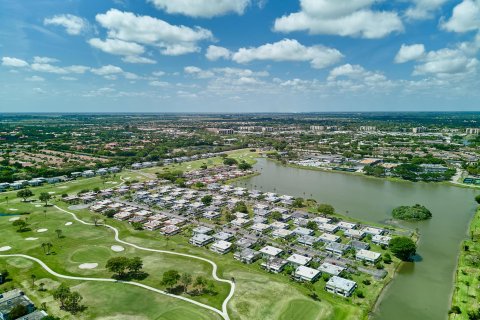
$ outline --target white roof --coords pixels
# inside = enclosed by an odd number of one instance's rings
[[[323,262],[318,269],[322,272],[332,275],[337,276],[345,269],[344,267],[335,265],[327,262]]]
[[[355,223],[353,223],[342,221],[337,224],[338,226],[339,227],[345,229],[352,229],[356,227],[358,225]]]
[[[320,271],[317,270],[312,268],[306,267],[302,265],[303,266],[299,266],[295,271],[295,275],[302,278],[307,280],[311,280],[313,279],[320,274]]]
[[[375,235],[379,235],[383,233],[383,230],[378,228],[370,227],[367,227],[363,228],[363,231],[368,234]]]
[[[262,223],[254,223],[256,224],[252,225],[251,229],[258,231],[263,231],[267,230],[271,228],[270,225],[269,225]]]
[[[285,229],[276,229],[272,232],[272,236],[276,237],[280,237],[282,238],[287,237],[293,234],[293,231]]]
[[[356,254],[356,257],[363,259],[376,260],[381,256],[381,254],[373,251],[362,249],[360,250],[358,250]]]
[[[222,240],[218,240],[212,244],[212,248],[217,248],[221,250],[225,250],[229,249],[232,245],[232,243],[227,241]]]
[[[302,265],[302,266],[308,264],[311,260],[311,258],[297,254],[292,254],[291,256],[287,258],[287,261],[297,264]]]
[[[327,223],[331,221],[331,219],[330,218],[320,217],[314,217],[316,218],[311,219],[315,222],[319,224]]]
[[[340,277],[336,276],[332,276],[327,283],[327,286],[331,286],[345,291],[350,291],[356,284],[356,282]]]
[[[276,221],[270,224],[274,229],[284,229],[288,228],[289,225],[287,223],[279,222],[281,221]]]
[[[310,235],[314,233],[314,231],[310,229],[301,227],[298,227],[294,229],[293,232],[300,235]]]
[[[266,246],[259,250],[262,253],[272,256],[276,256],[283,252],[283,250],[272,246]]]
[[[317,238],[320,240],[326,242],[337,242],[340,238],[341,237],[328,233],[324,233]]]

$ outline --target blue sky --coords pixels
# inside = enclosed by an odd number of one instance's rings
[[[0,112],[298,112],[315,111],[480,110],[480,82],[478,61],[480,49],[480,0],[397,0],[393,1],[353,0],[114,0],[91,1],[69,0],[2,0],[0,6]]]

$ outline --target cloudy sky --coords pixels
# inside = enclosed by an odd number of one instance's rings
[[[480,110],[480,80],[479,71],[480,35],[480,0],[341,0],[61,0],[1,0],[0,8],[0,111],[19,112],[219,112],[257,112],[447,110]]]

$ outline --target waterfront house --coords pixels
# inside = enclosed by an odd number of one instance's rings
[[[336,276],[332,276],[326,284],[325,288],[327,292],[330,292],[345,297],[349,297],[353,293],[357,286],[356,282]]]
[[[372,251],[363,249],[356,251],[356,259],[358,260],[365,261],[369,263],[374,264],[380,259],[381,255],[382,254]]]

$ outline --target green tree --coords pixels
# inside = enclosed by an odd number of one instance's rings
[[[24,203],[25,202],[26,202],[28,198],[33,196],[33,192],[30,189],[26,188],[27,189],[23,189],[17,192],[17,197],[22,198]]]
[[[164,272],[162,277],[161,284],[166,286],[170,288],[174,287],[178,282],[179,281],[181,276],[177,270],[169,270],[165,272]]]
[[[308,221],[306,225],[306,228],[310,229],[314,231],[318,230],[318,226],[316,222],[312,221]]]
[[[236,212],[248,213],[248,209],[245,203],[246,202],[240,201],[236,203],[233,209]]]
[[[282,218],[282,214],[280,212],[276,211],[275,211],[271,213],[271,218],[277,221],[281,220]]]
[[[51,195],[50,194],[46,192],[42,192],[39,197],[39,200],[43,202],[45,202],[45,206],[49,205],[48,204],[48,202],[51,198]]]
[[[75,314],[79,312],[82,308],[81,304],[80,303],[83,299],[83,297],[77,292],[71,292],[67,297],[67,298],[65,302],[65,310],[69,311],[70,313]]]
[[[11,310],[9,314],[9,318],[7,319],[16,319],[24,316],[28,314],[28,310],[27,307],[21,304],[17,304],[19,305],[15,305]]]
[[[21,219],[18,220],[14,221],[13,222],[12,224],[14,227],[18,227],[18,232],[23,232],[27,230],[28,224],[25,220]]]
[[[184,293],[187,293],[188,287],[188,286],[192,284],[193,280],[191,274],[187,273],[183,273],[180,277],[180,279],[179,280],[182,285],[184,289]]]
[[[231,158],[225,158],[223,162],[223,164],[228,166],[237,165],[238,163],[239,162],[235,159]]]
[[[206,206],[208,206],[212,203],[213,199],[212,195],[206,195],[201,198],[201,202]]]
[[[62,310],[63,309],[65,308],[65,303],[67,300],[71,292],[69,287],[66,285],[62,283],[53,293],[53,298],[58,301],[60,302]]]
[[[242,161],[238,166],[239,169],[243,171],[249,170],[252,169],[252,165],[244,161]]]
[[[32,287],[35,287],[35,281],[37,277],[35,274],[33,274],[30,276],[32,280]]]
[[[127,267],[129,271],[135,274],[136,274],[140,273],[143,267],[143,262],[141,258],[139,257],[136,257],[129,259],[128,265]]]
[[[304,207],[304,199],[300,197],[296,198],[295,198],[292,204],[293,207],[298,207],[296,208]]]
[[[475,201],[479,204],[480,204],[480,195],[478,195],[475,197]]]
[[[125,277],[126,275],[126,271],[129,266],[130,260],[126,257],[113,257],[108,260],[106,264],[106,269],[113,273],[114,273],[116,277],[120,278],[120,279]]]
[[[390,240],[389,245],[390,251],[397,257],[403,261],[409,261],[414,254],[415,256],[416,250],[416,246],[415,242],[411,239],[407,237],[397,237]]]
[[[333,206],[329,204],[320,204],[317,209],[318,212],[323,214],[330,215],[334,214],[335,212],[335,210]]]
[[[62,233],[64,232],[60,229],[56,229],[55,231],[57,235],[58,240],[59,239],[62,238]]]

